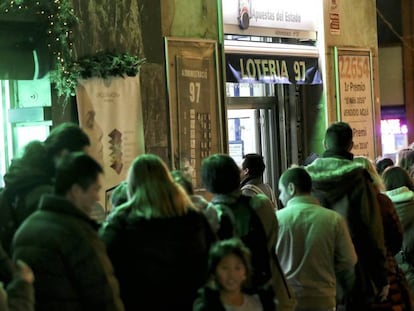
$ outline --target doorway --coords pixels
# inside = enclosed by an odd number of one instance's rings
[[[280,175],[293,164],[302,164],[307,154],[305,134],[305,125],[303,113],[305,85],[283,84],[259,84],[227,83],[227,113],[229,148],[229,154],[240,165],[243,157],[246,153],[257,153],[263,156],[266,167],[264,174],[264,182],[268,183],[276,192]]]

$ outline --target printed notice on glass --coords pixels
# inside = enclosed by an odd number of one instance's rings
[[[370,54],[363,55],[340,53],[338,56],[338,64],[339,88],[341,121],[349,123],[353,130],[353,137],[354,145],[352,151],[355,155],[359,155],[366,156],[371,159],[375,159],[374,119],[373,106],[373,99],[371,81]]]

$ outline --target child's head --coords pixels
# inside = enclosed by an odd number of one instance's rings
[[[250,262],[250,250],[245,246],[241,240],[234,238],[232,239],[224,240],[216,242],[211,248],[209,254],[209,271],[219,289],[228,291],[245,289],[249,284],[252,270]]]

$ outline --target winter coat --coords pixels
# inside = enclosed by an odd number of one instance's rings
[[[403,228],[403,240],[402,253],[396,255],[399,266],[405,274],[412,293],[414,294],[414,193],[405,186],[398,188],[386,192],[386,193],[393,203]]]
[[[398,266],[395,258],[394,257],[401,249],[403,241],[403,231],[400,220],[392,202],[384,193],[378,193],[377,197],[381,211],[384,229],[385,242],[387,253],[387,273],[390,286],[386,304],[388,304],[389,308],[385,308],[383,303],[377,310],[374,306],[372,310],[392,311],[405,310],[411,310],[411,306],[413,301],[413,297],[410,293],[410,290],[405,276],[401,269]]]
[[[124,310],[123,305],[119,297],[119,290],[118,283],[113,273],[113,268],[105,250],[105,246],[97,234],[97,224],[84,213],[67,200],[58,196],[47,195],[42,198],[39,210],[30,215],[16,233],[13,245],[13,256],[15,260],[20,259],[27,263],[33,270],[35,278],[36,311],[49,310],[70,311],[85,310],[100,310],[104,311],[115,310]]]
[[[0,237],[3,247],[7,253],[10,253],[10,248],[14,233],[24,220],[35,211],[37,210],[41,198],[43,194],[51,194],[53,191],[53,181],[51,176],[39,165],[32,163],[28,163],[21,159],[17,159],[12,161],[10,168],[4,177],[5,187],[4,189],[7,194],[7,199],[12,206],[13,215],[4,215],[3,206],[0,207],[0,212],[2,216],[0,219]]]
[[[120,284],[121,296],[127,310],[191,310],[192,304],[196,296],[196,291],[207,281],[207,268],[208,252],[211,244],[215,241],[215,237],[204,215],[196,210],[189,209],[184,216],[146,218],[137,214],[129,201],[127,204],[119,207],[105,224],[100,232],[101,237],[107,246],[108,254],[113,264],[115,272]]]
[[[205,286],[198,291],[198,296],[194,303],[193,307],[193,311],[226,311],[220,299],[220,292],[217,290],[209,286]],[[275,302],[274,304],[272,289],[268,288],[266,289],[261,289],[255,292],[248,294],[257,294],[260,300],[263,307],[263,311],[275,311]]]
[[[335,210],[345,217],[358,258],[358,263],[356,267],[356,280],[354,290],[349,297],[348,305],[355,309],[370,305],[375,299],[378,292],[388,283],[387,279],[383,225],[380,210],[376,196],[377,192],[372,183],[369,173],[359,164],[352,161],[352,154],[336,154],[331,151],[326,151],[322,158],[318,158],[305,168],[312,178],[312,193],[324,207]]]
[[[403,249],[407,256],[408,255],[412,254],[414,259],[414,192],[405,187],[406,186],[398,188],[386,192],[386,195],[390,198],[394,205],[396,211],[400,220],[403,230]]]

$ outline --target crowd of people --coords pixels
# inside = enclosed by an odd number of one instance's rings
[[[179,170],[171,171],[159,156],[152,154],[138,155],[129,169],[127,178],[112,192],[112,210],[102,223],[98,223],[90,216],[98,200],[104,171],[100,164],[87,153],[91,143],[84,131],[76,124],[64,123],[54,128],[44,142],[35,141],[28,144],[21,158],[14,159],[4,178],[5,186],[0,192],[0,280],[5,288],[0,288],[0,310],[60,310],[116,310],[275,311],[354,311],[381,310],[394,311],[413,310],[414,306],[414,166],[414,149],[405,149],[400,152],[397,164],[389,159],[380,159],[375,163],[370,159],[352,154],[353,140],[351,127],[345,122],[335,122],[326,129],[323,153],[300,165],[293,165],[281,175],[278,185],[278,201],[273,189],[262,180],[265,167],[263,157],[258,154],[246,154],[240,167],[228,154],[213,154],[202,160],[200,174],[203,185],[210,195],[208,199],[196,194],[188,174]]]

